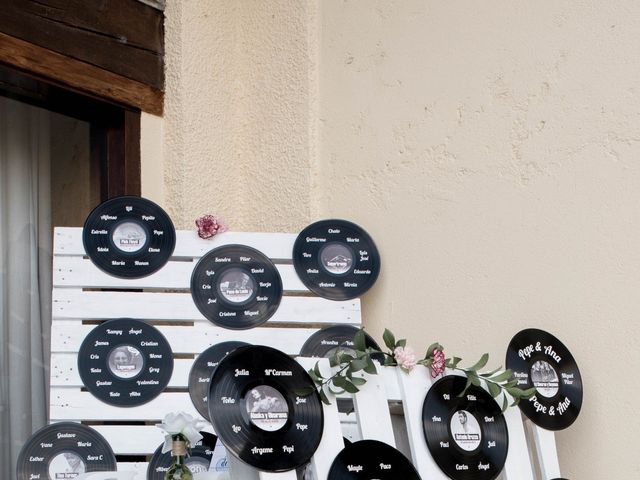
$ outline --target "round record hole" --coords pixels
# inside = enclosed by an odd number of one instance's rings
[[[532,365],[530,373],[531,379],[533,384],[536,388],[538,393],[544,397],[548,398],[552,398],[557,395],[559,388],[559,379],[556,371],[551,364],[543,360],[538,360]]]
[[[268,385],[259,385],[249,390],[245,397],[245,404],[247,412],[252,423],[262,430],[271,432],[276,431],[284,427],[288,420],[289,416],[289,409],[286,401],[283,395],[276,389]]]
[[[229,268],[221,274],[218,284],[219,291],[223,298],[230,303],[238,305],[249,302],[254,296],[254,292],[257,290],[254,278],[241,268]]]
[[[123,221],[114,227],[111,237],[113,245],[121,252],[130,254],[138,252],[144,248],[147,242],[147,237],[148,237],[146,229],[140,223],[129,221]]]
[[[339,276],[348,273],[351,269],[354,262],[354,255],[350,248],[343,244],[335,242],[333,242],[323,246],[319,253],[320,263],[324,270],[333,275]]]
[[[482,439],[481,428],[477,420],[473,414],[463,409],[461,409],[454,413],[450,420],[450,425],[451,435],[458,447],[467,452],[473,452],[480,446]]]
[[[76,453],[69,451],[64,451],[52,458],[49,464],[48,470],[50,479],[55,480],[62,480],[73,479],[86,472],[86,466],[82,458]]]

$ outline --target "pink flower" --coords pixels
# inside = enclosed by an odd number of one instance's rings
[[[393,353],[396,361],[399,366],[407,371],[411,371],[416,365],[416,359],[414,351],[411,347],[396,347]]]
[[[198,235],[203,239],[211,238],[212,237],[219,233],[222,233],[228,230],[228,226],[224,220],[214,215],[204,215],[195,221],[196,225],[198,229]]]
[[[439,349],[435,348],[433,351],[433,359],[431,365],[431,372],[432,378],[436,378],[436,377],[444,372],[445,368],[445,356],[443,351]]]

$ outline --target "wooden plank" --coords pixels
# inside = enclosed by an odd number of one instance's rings
[[[239,244],[255,248],[274,261],[285,260],[291,260],[293,247],[297,234],[283,233],[239,232],[229,231],[206,240],[199,238],[196,231],[194,218],[194,228],[190,230],[176,230],[176,244],[173,256],[181,258],[192,258],[197,259],[213,249],[224,245]],[[82,227],[55,227],[54,232],[54,255],[76,255],[81,256],[86,255],[82,241]]]
[[[560,471],[555,438],[555,432],[545,429],[533,424],[530,420],[526,420],[532,434],[535,445],[535,451],[537,456],[537,460],[542,477],[546,479],[559,478],[562,476]]]
[[[362,374],[359,372],[353,376],[359,376],[366,379],[366,384],[360,387],[360,391],[353,395],[355,408],[357,415],[361,438],[378,440],[395,447],[396,445],[388,407],[388,403],[386,391],[384,384],[384,378],[379,375]]]
[[[84,62],[65,56],[43,47],[29,43],[0,32],[0,64],[4,64],[73,90],[122,104],[134,107],[158,116],[162,116],[164,96],[163,92],[159,89]]]
[[[329,394],[330,405],[323,405],[323,413],[324,421],[322,438],[318,447],[312,458],[311,463],[316,479],[326,479],[333,460],[344,447],[343,434],[340,423],[340,419],[337,407],[337,401],[334,395]],[[319,363],[320,372],[325,376],[329,376],[332,372],[327,359],[322,359]],[[317,359],[299,358],[296,360],[307,370],[314,367],[316,363]]]
[[[154,319],[205,322],[209,323],[196,307],[190,293],[107,291],[85,291],[75,288],[54,288],[52,295],[52,318],[57,319],[77,319],[81,320],[121,318],[125,317],[146,320]],[[333,301],[318,297],[284,296],[274,315],[269,319],[269,323],[344,324],[358,325],[361,323],[360,300]]]
[[[144,288],[189,289],[191,275],[197,263],[193,261],[170,261],[152,275],[137,279],[123,279],[112,276],[98,269],[88,258],[60,256],[55,256],[53,260],[53,287],[117,288],[137,289]],[[295,272],[293,265],[281,265],[276,265],[281,277],[284,291],[306,292],[308,291]]]
[[[184,411],[197,418],[203,419],[193,405],[187,392],[165,392],[144,405],[124,408],[107,405],[88,392],[82,392],[78,388],[52,387],[50,391],[50,420],[55,421],[67,420],[72,421],[78,420],[87,421],[149,421],[160,422],[166,413],[178,410]]]
[[[534,476],[531,466],[531,461],[528,450],[522,415],[518,407],[510,407],[503,413],[507,424],[509,439],[509,446],[505,465],[504,474],[505,480],[533,480]]]
[[[210,346],[225,341],[241,341],[257,345],[267,345],[293,355],[299,353],[300,348],[309,336],[319,330],[314,328],[299,328],[283,329],[257,328],[246,330],[229,330],[211,325],[197,324],[191,327],[175,326],[157,326],[158,330],[165,336],[174,354],[200,353]],[[51,353],[61,353],[78,352],[83,339],[94,326],[90,325],[78,325],[76,321],[66,325],[61,323],[52,327],[51,340]]]
[[[112,0],[98,4],[82,0],[5,0],[0,18],[0,31],[25,41],[156,88],[162,90],[164,83],[163,13],[148,6],[128,0]]]
[[[116,455],[148,455],[153,453],[164,440],[164,436],[161,430],[157,427],[153,425],[92,425],[91,427],[103,435],[112,448]]]
[[[422,410],[425,397],[432,384],[429,368],[418,366],[412,372],[407,373],[398,368],[393,368],[397,376],[403,402],[404,415],[413,463],[423,477],[436,480],[444,480],[448,477],[439,469],[428,449],[422,428]]]

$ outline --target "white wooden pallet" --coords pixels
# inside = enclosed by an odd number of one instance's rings
[[[210,240],[199,239],[194,231],[178,231],[174,256],[161,270],[144,279],[124,280],[109,276],[98,269],[85,257],[81,228],[56,228],[54,233],[53,318],[52,328],[50,414],[51,421],[81,421],[87,423],[104,435],[118,456],[150,456],[162,441],[161,432],[154,426],[169,412],[182,410],[200,417],[190,400],[187,390],[188,374],[195,357],[211,345],[230,339],[271,346],[292,355],[298,354],[304,341],[319,328],[331,324],[362,324],[359,299],[339,302],[319,298],[307,290],[298,278],[290,261],[295,234],[241,233],[227,232]],[[149,403],[138,407],[125,408],[106,405],[84,390],[77,369],[77,354],[84,337],[94,326],[95,321],[122,317],[144,320],[156,326],[166,337],[176,358],[169,388]],[[427,370],[421,367],[408,374],[386,366],[378,376],[368,376],[368,382],[354,398],[356,412],[351,415],[339,414],[334,402],[325,408],[325,429],[320,446],[312,462],[317,480],[325,480],[333,458],[343,446],[343,434],[354,440],[365,438],[376,439],[405,448],[424,479],[446,478],[436,466],[427,449],[421,427],[422,402],[432,382]],[[274,316],[262,327],[250,330],[234,331],[216,327],[203,317],[194,305],[188,289],[192,270],[200,257],[213,248],[227,244],[244,244],[260,250],[274,261],[282,277],[284,293],[281,304]],[[503,478],[510,480],[535,479],[525,431],[519,410],[511,408],[506,413],[511,444]],[[530,437],[534,438],[541,479],[560,477],[553,433],[529,426]],[[259,479],[296,480],[295,472],[273,473],[259,472],[229,457],[232,478],[243,480]],[[147,461],[118,463],[118,470],[135,471],[138,479],[146,479]],[[402,405],[404,435],[398,440],[393,428],[399,416],[390,414],[389,405]],[[307,367],[313,366],[316,360],[299,358],[300,363]],[[133,421],[142,423],[138,425],[125,424]],[[329,369],[324,360],[322,368]]]

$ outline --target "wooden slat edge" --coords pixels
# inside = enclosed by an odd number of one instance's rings
[[[134,107],[155,115],[162,116],[163,112],[164,95],[162,91],[142,83],[108,71],[98,67],[66,56],[5,34],[0,32],[0,62],[21,70],[27,73],[38,75],[47,80],[82,92]]]

